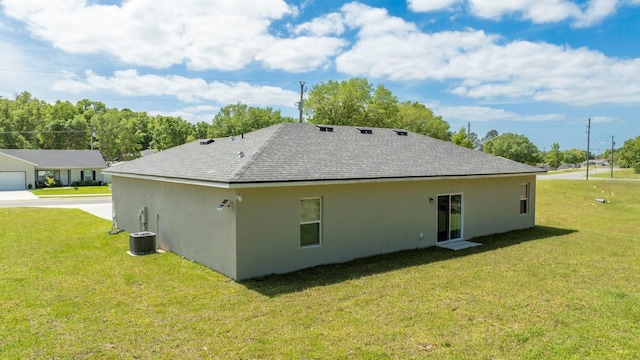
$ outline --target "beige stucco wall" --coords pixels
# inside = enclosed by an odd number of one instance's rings
[[[535,175],[514,177],[365,183],[356,184],[250,188],[235,190],[126,178],[112,175],[113,197],[118,226],[129,233],[139,231],[138,213],[143,205],[149,208],[149,231],[158,231],[161,247],[207,266],[236,280],[276,273],[284,273],[316,265],[341,262],[372,255],[436,245],[437,235],[437,196],[447,194],[463,194],[463,238],[468,240],[475,237],[531,227],[535,225]],[[303,248],[299,246],[299,199],[304,198],[322,196],[322,246]],[[522,183],[530,183],[529,214],[520,215],[520,187]],[[219,212],[216,208],[223,199],[229,199],[232,207]],[[236,201],[236,195],[241,195],[242,201]],[[159,225],[155,218],[160,215]]]
[[[342,262],[361,257],[402,250],[432,246],[436,244],[437,234],[437,195],[462,193],[463,197],[463,238],[468,239],[485,235],[532,227],[535,223],[535,176],[504,178],[488,178],[464,180],[441,180],[367,183],[359,184],[247,189],[239,191],[243,200],[236,205],[238,277],[240,279],[275,273],[283,273],[321,264]],[[300,248],[298,215],[299,198],[322,196],[323,201],[322,227],[323,237],[321,246]],[[530,183],[530,212],[526,215],[519,214],[520,196],[520,183]],[[434,203],[430,203],[429,198],[434,198]]]
[[[33,164],[16,159],[2,154],[0,154],[0,172],[25,172],[25,181],[26,179],[25,190],[30,183],[35,188],[35,178],[34,168]]]
[[[223,199],[233,200],[234,191],[202,186],[195,186],[164,182],[125,178],[113,175],[112,180],[112,198],[118,227],[129,233],[141,231],[138,215],[142,207],[148,207],[148,231],[156,232],[160,246],[164,249],[178,254],[211,268],[232,278],[236,279],[235,210],[233,205],[222,211],[216,209]]]

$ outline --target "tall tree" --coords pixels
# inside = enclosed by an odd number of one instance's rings
[[[0,140],[5,148],[30,148],[35,149],[40,147],[38,132],[43,125],[50,109],[50,105],[42,101],[33,98],[30,93],[25,91],[17,95],[14,100],[4,99],[0,102]]]
[[[495,137],[485,142],[483,148],[484,152],[530,165],[534,165],[538,163],[540,159],[538,149],[526,136],[512,133],[506,133]]]
[[[275,124],[283,122],[292,122],[295,120],[291,117],[285,117],[281,115],[280,110],[274,110],[271,108],[262,108],[250,107],[247,105],[239,102],[225,106],[215,115],[212,125],[207,130],[208,137],[224,137],[246,133]]]
[[[633,139],[626,140],[623,146],[620,150],[618,156],[618,163],[620,167],[629,167],[633,168],[636,173],[640,173],[640,136]]]
[[[204,121],[200,121],[194,125],[194,138],[197,139],[203,139],[207,137],[209,129],[212,125]]]
[[[100,152],[104,159],[111,161],[120,160],[117,143],[120,129],[119,128],[120,118],[121,120],[120,112],[116,109],[109,109],[104,112],[97,113],[92,117],[91,124],[93,125],[96,136],[95,143],[94,141],[95,146]]]
[[[163,116],[159,115],[150,119],[149,126],[149,131],[151,135],[151,148],[158,150],[163,150],[186,143],[187,139],[192,133],[192,129],[191,124],[179,117]]]
[[[119,159],[122,160],[131,160],[140,157],[141,143],[144,136],[137,116],[131,117],[122,117],[118,125],[118,134],[114,148]]]
[[[497,130],[493,129],[489,131],[488,131],[484,137],[480,140],[481,145],[480,146],[480,150],[483,150],[484,144],[488,141],[498,136],[499,136],[499,134]]]
[[[370,101],[366,106],[365,111],[365,116],[361,125],[365,126],[387,128],[397,127],[399,110],[397,97],[392,94],[392,92],[379,84],[376,88]]]
[[[85,117],[79,114],[77,109],[74,105],[67,101],[57,101],[51,108],[45,123],[40,132],[40,140],[42,148],[53,149],[85,149],[89,148],[89,125]]]
[[[546,154],[545,159],[546,162],[551,169],[556,169],[562,164],[563,158],[563,154],[560,150],[560,147],[558,143],[553,143],[551,150]]]
[[[577,149],[569,149],[571,150],[566,150],[563,154],[563,162],[567,164],[574,165],[576,165],[585,161],[585,152]]]
[[[435,116],[433,112],[424,105],[417,102],[412,102],[409,101],[398,104],[398,119],[396,127],[446,141],[451,141],[451,133],[449,124],[443,120],[441,116]]]
[[[475,144],[470,138],[465,127],[461,127],[459,131],[453,135],[452,140],[454,144],[458,145],[472,149],[475,148]]]
[[[369,126],[366,111],[373,97],[373,86],[364,78],[354,78],[339,82],[330,80],[325,83],[315,84],[309,92],[307,100],[305,102],[305,112],[310,118],[310,122],[318,124],[345,125],[354,125]],[[378,92],[382,95],[382,89]]]

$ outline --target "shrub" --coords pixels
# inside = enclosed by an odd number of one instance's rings
[[[102,181],[83,180],[84,181],[75,181],[71,183],[72,188],[73,187],[86,186],[100,186],[102,185]]]

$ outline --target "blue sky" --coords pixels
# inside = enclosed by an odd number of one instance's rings
[[[190,121],[210,121],[220,107],[240,101],[253,106],[280,108],[284,114],[297,117],[295,102],[299,99],[300,80],[310,87],[322,81],[365,77],[372,83],[385,85],[402,101],[420,101],[448,121],[455,132],[470,122],[471,130],[481,137],[491,130],[524,134],[543,151],[556,142],[564,149],[586,149],[587,118],[591,118],[591,151],[598,153],[611,146],[612,135],[617,147],[640,134],[640,0],[414,0],[400,1],[366,0],[350,2],[331,0],[191,0],[171,1],[143,0],[0,0],[0,96],[11,98],[24,90],[45,101],[92,99],[113,107],[182,117]]]

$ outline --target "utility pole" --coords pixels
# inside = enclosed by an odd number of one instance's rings
[[[590,179],[589,178],[589,165],[590,155],[589,157],[590,152],[589,148],[590,144],[590,118],[588,119],[587,134],[587,140],[586,163],[587,170],[586,175],[586,180]]]
[[[471,132],[470,127],[470,122],[468,122],[467,134],[469,142],[471,140],[470,136]]]
[[[304,103],[303,96],[305,88],[305,82],[301,81],[300,82],[300,101],[295,104],[298,106],[299,114],[299,122],[302,123],[303,111],[303,101]]]
[[[610,177],[613,178],[613,174],[614,158],[614,147],[615,143],[614,140],[614,136],[612,136],[611,145],[611,156],[610,167],[611,173]]]
[[[93,145],[94,129],[92,124],[90,127],[91,136],[89,137],[91,138],[90,143],[90,149],[93,150]]]

